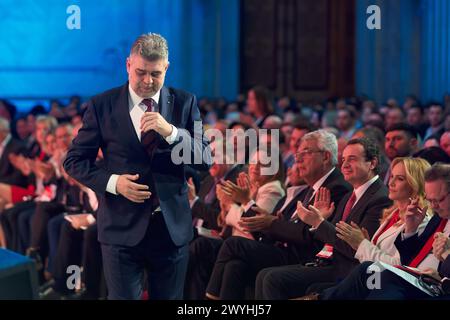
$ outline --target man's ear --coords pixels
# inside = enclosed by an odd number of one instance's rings
[[[130,57],[127,57],[126,62],[126,66],[127,72],[129,75],[130,71],[130,63],[131,65]]]
[[[165,71],[167,71],[169,67],[170,63],[168,60],[165,68]]]
[[[378,160],[377,158],[373,158],[371,161],[370,169],[373,170],[378,166]]]

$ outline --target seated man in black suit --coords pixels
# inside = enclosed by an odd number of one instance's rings
[[[366,138],[350,140],[343,152],[343,158],[342,171],[346,181],[353,185],[353,191],[348,193],[339,203],[332,221],[325,220],[330,212],[320,211],[312,206],[306,206],[298,202],[297,213],[301,220],[313,228],[308,231],[315,241],[320,242],[324,247],[317,255],[318,259],[311,263],[263,269],[258,275],[256,282],[256,299],[286,299],[303,296],[311,285],[319,283],[327,283],[326,286],[332,286],[334,282],[345,277],[360,262],[354,258],[355,250],[336,236],[335,224],[342,219],[348,223],[353,222],[366,229],[371,237],[379,226],[379,222],[383,209],[391,206],[391,201],[388,197],[388,190],[378,176],[379,150],[377,143]]]
[[[309,258],[314,250],[311,246],[311,236],[308,230],[308,226],[300,221],[295,214],[297,201],[304,201],[306,205],[312,202],[322,186],[330,190],[332,201],[337,203],[350,189],[350,185],[346,183],[340,171],[335,167],[337,163],[337,142],[334,135],[323,130],[307,133],[302,139],[296,158],[296,164],[302,179],[307,183],[308,187],[303,189],[286,199],[281,212],[277,215],[269,215],[265,214],[241,219],[241,226],[249,232],[261,232],[265,235],[260,241],[249,240],[241,237],[231,237],[225,241],[219,253],[207,290],[207,297],[213,299],[243,299],[246,284],[251,285],[258,271],[266,267],[300,263]],[[224,270],[228,264],[233,265],[233,274],[224,275]]]

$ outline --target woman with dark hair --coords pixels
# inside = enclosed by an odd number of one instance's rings
[[[264,126],[264,123],[268,116],[270,116],[274,111],[270,98],[270,94],[269,94],[268,90],[260,86],[256,86],[248,91],[247,101],[248,111],[256,118],[255,125],[261,128]]]

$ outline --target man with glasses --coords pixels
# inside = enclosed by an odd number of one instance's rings
[[[229,276],[222,283],[219,295],[215,290],[219,285],[216,277],[211,277],[207,292],[211,294],[213,292],[222,299],[243,299],[246,284],[251,285],[258,271],[267,267],[301,263],[310,259],[316,252],[315,244],[309,231],[309,226],[300,221],[295,213],[297,202],[301,201],[306,205],[313,204],[316,197],[322,187],[327,188],[329,192],[328,197],[336,203],[350,190],[350,186],[344,179],[340,171],[337,167],[337,142],[334,135],[324,130],[319,130],[306,134],[302,139],[296,157],[296,164],[300,178],[306,182],[307,186],[286,198],[276,207],[281,207],[277,214],[271,215],[266,212],[258,211],[265,214],[257,215],[253,217],[241,218],[240,224],[242,228],[248,232],[262,232],[264,236],[256,241],[240,237],[229,237],[222,246],[217,261],[227,261],[232,260],[244,271],[234,276]],[[245,273],[245,280],[241,278]]]
[[[379,225],[379,221],[383,210],[391,205],[391,201],[388,197],[388,191],[378,175],[379,159],[379,151],[378,144],[367,138],[350,140],[343,152],[342,172],[346,181],[352,185],[353,190],[343,197],[336,209],[335,215],[332,221],[326,219],[325,209],[319,210],[315,207],[298,202],[297,213],[304,224],[312,227],[308,231],[312,239],[312,243],[321,244],[322,250],[316,255],[317,259],[309,263],[264,269],[259,272],[256,282],[256,297],[260,299],[283,300],[303,296],[312,285],[315,289],[333,286],[338,280],[346,277],[359,262],[354,258],[355,250],[336,236],[336,225],[339,221],[352,222],[367,230],[371,237]],[[311,154],[318,152],[317,149],[308,148],[300,151],[302,157]]]
[[[418,229],[418,223],[421,223],[425,216],[427,208],[420,208],[414,201],[408,207],[408,211],[405,217],[405,230],[397,239],[395,244],[400,253],[403,265],[415,265],[422,270],[426,269],[439,271],[441,276],[450,277],[450,259],[448,256],[450,252],[450,246],[448,238],[450,234],[450,165],[446,164],[435,164],[425,173],[425,186],[426,198],[435,214],[428,224],[424,231],[419,236]],[[394,280],[400,285],[408,285],[408,283],[399,278]],[[436,273],[435,277],[440,277]]]

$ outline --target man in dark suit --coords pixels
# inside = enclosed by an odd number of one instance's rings
[[[195,98],[192,94],[163,86],[166,72],[169,65],[167,41],[158,34],[146,34],[139,37],[132,46],[127,62],[129,83],[101,94],[91,99],[83,118],[83,126],[76,137],[64,163],[65,169],[71,176],[96,192],[99,197],[98,222],[98,236],[101,243],[105,275],[110,299],[140,299],[142,291],[142,278],[144,269],[148,271],[149,294],[152,299],[180,299],[182,295],[188,256],[188,243],[192,237],[192,219],[187,195],[188,189],[185,179],[184,165],[189,159],[196,170],[207,170],[211,161],[209,146],[202,133],[200,115]],[[93,165],[99,148],[104,152],[104,169]]]
[[[307,133],[302,139],[296,158],[296,164],[301,178],[307,183],[308,187],[303,189],[286,199],[278,215],[265,214],[241,219],[242,227],[251,232],[262,232],[263,236],[260,242],[240,237],[232,237],[226,240],[221,248],[206,292],[209,298],[234,299],[241,299],[244,295],[245,284],[250,284],[260,270],[267,267],[300,263],[311,257],[311,253],[315,252],[307,226],[296,217],[295,212],[298,200],[313,204],[315,195],[321,187],[329,188],[331,200],[336,203],[351,189],[350,185],[344,180],[340,171],[335,167],[337,163],[337,142],[334,135],[323,130]],[[227,268],[227,276],[224,271],[225,266],[233,264],[233,268]]]
[[[304,223],[312,227],[309,231],[315,240],[320,242],[325,246],[318,255],[319,259],[313,262],[302,265],[295,265],[263,269],[258,275],[256,282],[256,297],[260,299],[288,299],[303,296],[310,286],[319,283],[328,283],[330,287],[336,281],[345,277],[359,262],[354,257],[355,251],[346,243],[336,237],[335,224],[340,221],[353,222],[366,229],[371,237],[379,226],[379,221],[383,210],[391,205],[388,195],[388,190],[378,176],[379,149],[376,143],[366,138],[350,140],[343,153],[342,172],[346,181],[352,185],[354,190],[346,195],[338,205],[335,216],[331,222],[325,219],[325,215],[312,206],[306,207],[299,203],[297,213]]]
[[[423,232],[418,233],[418,227],[426,215],[427,208],[420,208],[415,201],[408,205],[405,217],[405,227],[396,240],[395,244],[400,254],[402,264],[417,268],[432,276],[437,279],[441,279],[442,287],[445,291],[441,299],[450,299],[450,242],[449,238],[450,230],[449,220],[450,216],[450,165],[436,164],[425,172],[425,191],[431,207],[436,214],[431,218]],[[398,300],[425,299],[431,297],[420,289],[389,270],[385,270],[379,273],[379,287],[375,290],[367,286],[368,278],[373,275],[373,270],[380,270],[380,266],[368,268],[374,263],[370,262],[364,262],[357,268],[343,281],[337,286],[327,289],[318,296],[309,296],[308,299],[333,300],[367,299],[376,300]]]
[[[9,123],[6,119],[0,118],[0,183],[11,185],[15,185],[23,187],[26,187],[28,181],[26,177],[17,169],[12,165],[9,159],[9,154],[23,154],[25,151],[25,146],[20,141],[16,139],[11,136]]]

